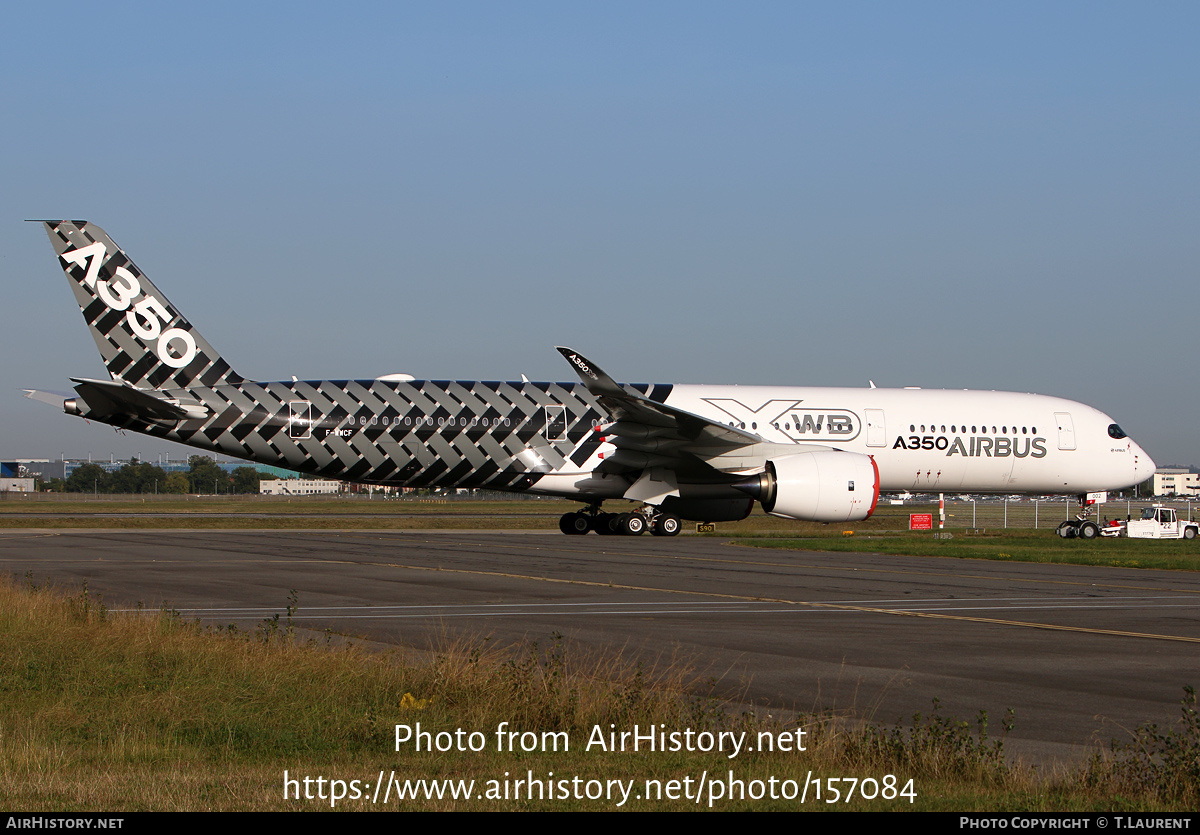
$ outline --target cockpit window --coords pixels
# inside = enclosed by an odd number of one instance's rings
[[[1126,433],[1115,423],[1108,426],[1108,433],[1111,438],[1116,439],[1123,439],[1127,437]]]

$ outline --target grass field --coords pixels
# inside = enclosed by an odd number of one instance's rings
[[[289,621],[287,604],[252,633],[203,629],[167,612],[115,618],[84,591],[59,592],[26,582],[0,584],[0,807],[41,811],[173,809],[258,810],[406,808],[483,810],[684,809],[867,809],[1083,811],[1188,810],[1200,799],[1200,727],[1193,697],[1185,692],[1177,726],[1139,729],[1119,751],[1099,752],[1088,765],[1052,773],[1011,760],[1003,750],[1004,717],[949,717],[935,707],[899,726],[854,725],[835,715],[774,715],[714,699],[688,659],[667,658],[651,665],[586,653],[557,639],[551,646],[498,647],[480,639],[421,650],[366,651],[331,637],[300,638]],[[191,528],[552,528],[571,502],[197,499],[0,501],[0,527]],[[1189,569],[1200,567],[1200,548],[1191,542],[1061,540],[1048,529],[957,530],[949,540],[900,530],[915,507],[887,508],[846,536],[839,526],[796,523],[760,515],[720,526],[717,536],[756,546]],[[586,747],[596,733],[631,731],[634,727],[773,740],[791,750],[736,754],[703,751],[617,752]],[[475,780],[470,798],[372,799],[380,778],[391,789],[451,793]],[[423,751],[395,743],[397,724],[412,730],[418,725],[449,750]],[[534,736],[534,750],[496,750],[500,728]],[[481,734],[485,750],[471,752],[449,742],[459,732]],[[539,799],[514,797],[531,778],[552,794]],[[608,791],[630,791],[620,804]]]
[[[1011,761],[1003,751],[1004,717],[946,717],[935,707],[896,728],[853,724],[832,715],[771,715],[711,699],[685,659],[667,658],[648,664],[586,654],[556,638],[550,646],[493,647],[484,641],[463,641],[414,656],[401,650],[386,653],[298,638],[286,615],[264,621],[255,632],[212,631],[184,622],[170,612],[114,617],[84,591],[71,594],[5,580],[0,591],[0,808],[40,812],[174,810],[418,809],[423,810],[751,810],[1156,811],[1193,809],[1200,798],[1199,737],[1194,701],[1186,695],[1178,728],[1144,730],[1125,747],[1080,767],[1051,773]],[[676,750],[606,750],[610,734],[641,728],[676,734]],[[706,740],[727,740],[724,750],[694,751]],[[391,799],[374,791],[382,780]]]
[[[777,537],[749,536],[736,540],[741,544],[770,548],[874,553],[971,559],[1181,570],[1200,570],[1200,546],[1194,541],[1166,541],[1115,539],[1099,539],[1088,542],[1061,539],[1051,531],[1030,531],[1008,530],[985,535],[958,535],[948,540],[934,540],[927,534],[905,533],[856,535],[852,537]]]

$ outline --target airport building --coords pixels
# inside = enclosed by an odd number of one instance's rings
[[[338,480],[318,479],[304,479],[293,478],[285,479],[262,480],[259,482],[260,494],[267,495],[297,495],[336,494],[345,489],[344,483]]]
[[[1184,496],[1200,496],[1200,474],[1181,468],[1159,468],[1153,476],[1153,493],[1157,496],[1167,495]]]

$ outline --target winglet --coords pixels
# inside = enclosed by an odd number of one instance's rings
[[[590,393],[597,397],[599,404],[618,424],[622,421],[651,428],[666,428],[671,430],[664,438],[675,437],[690,441],[704,438],[703,446],[710,450],[716,448],[726,450],[760,443],[763,439],[757,435],[650,399],[632,390],[625,390],[595,364],[574,350],[560,346],[556,349],[569,361]]]
[[[608,375],[596,365],[578,352],[570,348],[562,346],[557,346],[557,350],[563,355],[576,371],[589,391],[598,396],[610,395],[627,396],[626,392]]]

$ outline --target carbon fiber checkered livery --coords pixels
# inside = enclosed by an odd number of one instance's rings
[[[379,381],[337,381],[264,383],[244,382],[235,385],[163,392],[169,396],[196,398],[209,408],[211,417],[168,423],[121,415],[99,418],[104,422],[200,448],[316,475],[364,483],[395,484],[412,487],[480,487],[520,491],[533,486],[545,472],[580,469],[599,445],[592,428],[604,418],[593,397],[580,384],[424,381],[398,383]],[[546,407],[566,406],[566,432],[551,431]],[[664,387],[634,387],[635,391],[665,397]]]
[[[482,487],[514,491],[530,489],[546,472],[588,472],[584,469],[600,444],[594,428],[610,418],[594,396],[580,383],[539,383],[373,380],[253,382],[239,376],[115,244],[95,225],[79,221],[47,221],[44,225],[112,379],[172,404],[186,404],[194,416],[179,420],[152,416],[135,406],[124,408],[117,388],[117,405],[98,403],[94,389],[81,382],[75,415],[207,450],[307,473],[357,482],[422,487]],[[672,387],[638,385],[627,389],[662,403]]]
[[[198,447],[317,475],[365,483],[396,484],[412,487],[484,487],[507,490],[527,490],[545,473],[581,468],[599,445],[592,428],[605,417],[590,394],[580,384],[428,381],[398,383],[382,381],[304,381],[289,383],[244,382],[236,385],[186,391],[209,407],[212,416],[204,420],[187,420],[170,427],[135,420],[127,427]],[[554,428],[546,407],[565,406],[565,433]],[[667,391],[652,392],[665,398]]]
[[[83,221],[46,221],[44,225],[86,321],[112,378],[138,388],[152,389],[184,387],[194,383],[209,387],[242,380],[144,275],[101,228]],[[151,349],[136,335],[128,320],[130,306],[139,299],[153,299],[164,313],[155,316],[161,334],[173,330],[189,335],[196,349],[193,357],[182,367],[165,362],[158,351]],[[140,291],[128,294],[124,307],[106,301],[102,291],[121,281],[117,270],[125,270]]]

